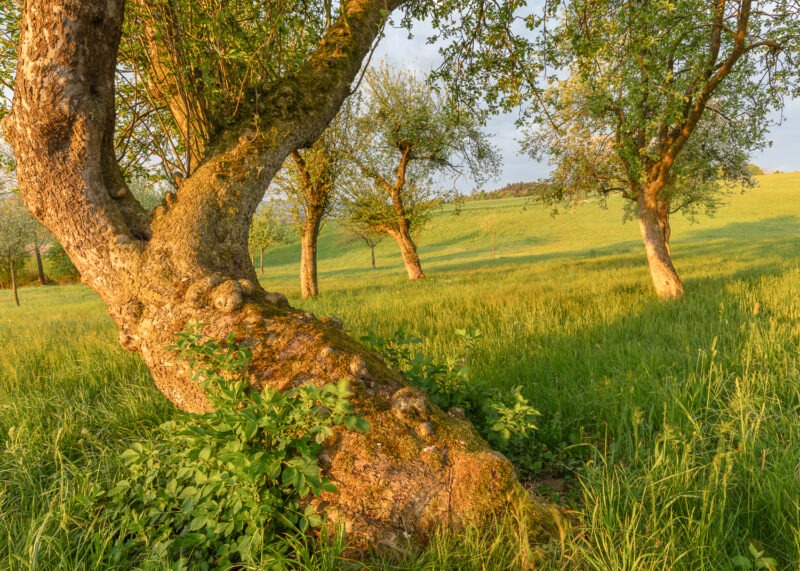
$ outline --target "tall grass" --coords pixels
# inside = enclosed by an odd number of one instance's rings
[[[391,243],[379,246],[377,271],[369,270],[369,249],[343,243],[333,223],[326,228],[320,248],[320,299],[299,300],[297,245],[270,251],[265,288],[287,293],[293,303],[317,314],[340,316],[356,336],[371,331],[386,335],[402,327],[425,336],[424,352],[439,358],[459,352],[454,328],[479,327],[485,336],[472,354],[474,379],[507,388],[522,384],[524,394],[540,412],[538,440],[553,451],[545,470],[549,481],[568,481],[560,500],[575,518],[564,543],[545,547],[528,546],[514,513],[486,528],[438,536],[424,551],[374,558],[366,565],[387,569],[481,569],[543,567],[609,569],[735,569],[735,556],[749,556],[750,544],[785,568],[797,568],[800,563],[800,379],[797,360],[800,341],[800,175],[771,175],[758,190],[733,198],[717,217],[695,226],[675,221],[673,252],[688,293],[681,302],[666,304],[654,300],[636,227],[622,224],[617,203],[604,210],[592,203],[552,220],[546,210],[517,199],[467,203],[460,214],[440,213],[422,238],[421,259],[429,276],[423,283],[408,283]],[[118,348],[115,329],[97,296],[83,286],[22,289],[20,311],[11,307],[8,292],[0,292],[0,569],[128,568],[135,563],[167,568],[157,553],[126,553],[91,498],[120,477],[119,453],[133,440],[149,438],[153,427],[173,414],[173,408],[155,389],[140,359]],[[324,547],[297,541],[291,563],[297,568],[331,569],[365,564],[341,560],[341,544]],[[489,240],[476,229],[489,209],[501,217],[498,259],[492,261]],[[285,556],[264,552],[264,568],[289,566]]]

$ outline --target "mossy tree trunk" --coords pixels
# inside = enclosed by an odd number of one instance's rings
[[[255,390],[268,385],[282,390],[302,384],[349,380],[356,410],[371,423],[367,434],[340,430],[326,442],[322,464],[340,491],[312,501],[331,521],[340,521],[367,545],[398,545],[406,537],[425,538],[436,526],[459,524],[503,506],[521,493],[510,462],[490,450],[466,420],[433,407],[421,392],[407,387],[401,377],[342,331],[337,320],[321,320],[290,307],[282,294],[265,292],[258,283],[248,249],[249,224],[269,182],[291,151],[315,141],[338,109],[380,29],[384,11],[401,3],[397,0],[350,0],[343,4],[348,16],[333,24],[302,72],[265,90],[259,114],[248,114],[207,144],[200,166],[150,214],[132,197],[123,180],[114,155],[114,73],[123,15],[123,0],[88,0],[66,3],[49,0],[27,0],[23,14],[13,109],[1,125],[15,152],[21,194],[28,207],[64,247],[85,282],[99,294],[119,328],[119,343],[142,356],[161,392],[184,411],[209,411],[206,395],[192,379],[189,367],[169,350],[174,334],[190,323],[206,323],[205,334],[220,339],[231,333],[254,354],[248,375]],[[530,503],[540,529],[550,531],[551,515]]]

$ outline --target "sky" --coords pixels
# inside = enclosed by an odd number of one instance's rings
[[[549,169],[546,163],[537,162],[526,156],[519,154],[519,139],[521,134],[514,123],[516,116],[512,114],[492,117],[485,128],[501,152],[503,160],[502,172],[498,181],[491,181],[484,185],[487,189],[498,188],[508,183],[533,181],[547,176]],[[768,172],[779,170],[789,173],[800,169],[800,100],[789,100],[784,110],[783,118],[777,113],[773,114],[773,121],[781,123],[771,129],[770,138],[773,143],[770,147],[753,155],[752,162]],[[413,67],[426,72],[441,62],[437,46],[426,44],[426,39],[432,32],[430,25],[424,22],[414,26],[414,38],[408,39],[408,30],[387,26],[386,35],[381,41],[373,57],[372,63],[385,59],[396,65]],[[460,181],[456,185],[461,192],[468,192],[473,187],[469,181]]]

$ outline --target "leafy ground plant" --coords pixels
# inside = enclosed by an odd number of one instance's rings
[[[461,355],[451,356],[443,362],[438,362],[415,349],[423,339],[400,329],[393,337],[385,338],[372,334],[360,338],[375,351],[383,355],[389,365],[403,372],[409,382],[427,392],[432,402],[444,410],[454,407],[460,408],[482,435],[493,447],[509,456],[523,473],[532,471],[535,442],[534,432],[537,428],[533,421],[540,414],[521,393],[521,387],[517,386],[510,391],[502,391],[480,382],[474,382],[470,375],[469,356],[482,335],[479,329],[456,329],[455,333],[462,341],[464,349]]]
[[[262,392],[248,391],[245,372],[252,356],[247,349],[237,345],[231,335],[222,344],[204,337],[198,324],[178,334],[174,348],[196,370],[195,379],[205,390],[216,411],[200,415],[183,413],[160,426],[160,439],[134,444],[121,455],[129,474],[104,495],[112,521],[125,522],[119,528],[130,530],[125,541],[146,544],[150,553],[183,562],[193,569],[214,568],[252,562],[266,544],[273,543],[277,537],[299,533],[321,524],[321,518],[302,502],[309,493],[336,492],[335,486],[321,475],[318,459],[323,443],[337,424],[366,432],[367,422],[356,416],[347,399],[351,394],[344,379],[338,385],[304,386],[283,393],[266,387]]]

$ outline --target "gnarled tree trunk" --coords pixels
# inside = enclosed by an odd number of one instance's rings
[[[317,247],[323,211],[317,208],[307,207],[306,212],[306,218],[304,221],[301,232],[301,261],[300,272],[301,294],[303,298],[314,297],[318,296],[317,263]]]
[[[683,285],[672,263],[669,248],[665,239],[665,235],[660,224],[659,214],[655,199],[648,197],[648,193],[642,193],[639,199],[638,219],[653,283],[658,297],[662,299],[676,299],[681,297],[684,293]]]
[[[389,235],[395,240],[400,249],[405,268],[407,272],[409,279],[414,280],[425,278],[416,249],[416,246],[407,228],[401,226],[388,231]]]
[[[343,333],[336,320],[320,320],[289,307],[284,296],[260,289],[247,247],[249,224],[269,182],[291,151],[317,138],[349,92],[349,87],[380,28],[382,10],[394,8],[400,1],[350,0],[342,4],[348,15],[333,25],[302,71],[285,84],[279,82],[262,97],[260,113],[249,113],[217,140],[210,141],[200,166],[150,214],[144,210],[126,188],[114,156],[114,71],[123,15],[123,0],[85,0],[78,2],[27,0],[22,21],[14,105],[2,128],[15,153],[22,196],[32,213],[46,225],[68,253],[86,283],[101,296],[118,327],[121,346],[141,354],[161,392],[186,412],[210,410],[205,394],[192,379],[189,366],[169,350],[174,334],[190,323],[206,323],[205,334],[220,339],[231,333],[254,353],[248,376],[255,390],[268,385],[281,390],[307,383],[321,384],[349,378],[355,410],[372,426],[368,434],[339,430],[325,444],[323,467],[340,491],[311,501],[331,521],[343,521],[351,533],[369,545],[397,545],[407,537],[424,538],[437,525],[457,525],[505,506],[516,497],[525,503],[537,531],[552,533],[552,515],[525,497],[508,460],[491,450],[465,419],[432,406],[420,391],[407,387],[400,375]],[[268,122],[254,126],[254,117]]]

